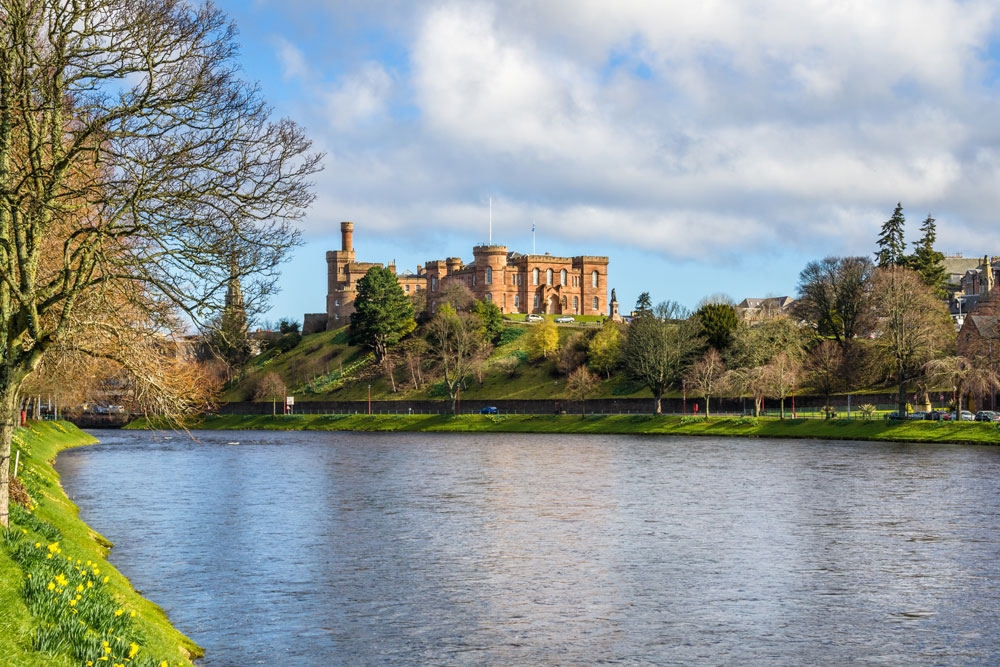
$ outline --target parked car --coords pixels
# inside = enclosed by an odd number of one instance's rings
[[[923,411],[914,411],[909,415],[908,419],[913,420],[925,420],[930,413]]]
[[[990,411],[986,410],[977,412],[975,416],[975,421],[991,422],[995,422],[1000,421],[1000,413],[994,411]]]
[[[494,406],[487,406],[479,409],[479,414],[483,414],[488,415],[498,414],[498,408]]]
[[[893,411],[887,414],[886,419],[891,420],[904,420],[907,418],[905,415],[901,415],[899,411]]]
[[[574,317],[570,316],[562,316],[555,319],[555,323],[570,323],[575,321]]]
[[[951,421],[951,413],[944,410],[935,410],[927,413],[925,419],[929,420],[938,421]]]
[[[969,411],[963,410],[957,417],[955,413],[952,413],[952,419],[960,421],[975,421],[975,415]]]
[[[531,322],[539,322],[543,320],[542,316],[540,315],[534,314],[530,314],[526,316],[526,321]]]

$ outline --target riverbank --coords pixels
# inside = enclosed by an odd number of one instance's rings
[[[190,667],[192,658],[200,657],[204,651],[172,626],[162,609],[137,593],[130,582],[105,559],[113,545],[78,518],[78,507],[65,495],[51,462],[62,449],[97,443],[96,439],[67,422],[33,422],[15,432],[14,452],[20,451],[19,475],[32,499],[30,510],[11,504],[11,529],[3,536],[0,551],[0,635],[4,643],[0,664],[24,666],[71,666],[93,664],[166,665]]]
[[[198,418],[187,424],[191,429],[234,430],[239,429],[359,431],[547,433],[637,434],[733,437],[752,437],[972,444],[1000,444],[1000,427],[991,423],[966,422],[962,423],[919,421],[781,419],[773,418],[728,418],[710,419],[687,417],[640,415],[613,415],[581,417],[577,415],[462,415],[457,417],[441,415],[223,415]],[[140,419],[126,427],[131,429],[154,428],[158,425]]]

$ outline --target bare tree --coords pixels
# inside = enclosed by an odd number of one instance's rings
[[[764,376],[766,388],[769,395],[780,400],[780,418],[784,419],[785,415],[784,406],[784,401],[794,390],[797,385],[801,365],[796,356],[784,351],[776,356],[764,369]]]
[[[13,411],[22,382],[88,313],[80,308],[92,294],[129,305],[129,321],[82,322],[80,330],[103,329],[110,344],[97,351],[78,338],[76,351],[113,356],[128,349],[135,336],[170,329],[171,306],[181,307],[195,320],[218,310],[233,275],[242,281],[245,307],[273,292],[277,267],[299,236],[292,225],[312,200],[308,179],[318,169],[319,155],[308,155],[309,143],[292,121],[269,122],[270,111],[255,87],[239,78],[234,27],[210,4],[198,7],[170,0],[90,0],[86,2],[0,1],[0,525],[8,525],[7,488]],[[168,387],[137,361],[132,364],[144,397]],[[149,402],[160,409],[182,404]]]
[[[723,388],[723,382],[726,372],[726,368],[721,356],[716,349],[711,348],[691,368],[686,377],[688,388],[692,395],[705,398],[705,417],[710,418],[710,399],[713,395],[717,395]]]
[[[283,398],[287,387],[279,374],[275,372],[270,372],[261,378],[255,389],[254,396],[255,400],[272,400],[272,414],[276,416],[276,402],[279,398]]]
[[[766,366],[752,366],[733,369],[727,372],[723,379],[723,384],[729,392],[737,396],[748,396],[752,398],[754,405],[754,417],[759,416],[761,411],[763,399],[768,395],[769,387],[769,374]]]
[[[481,321],[476,316],[466,313],[458,313],[446,304],[438,309],[437,315],[427,324],[427,336],[430,354],[442,372],[451,402],[451,412],[455,414],[457,394],[460,384],[470,373],[474,372],[476,364],[481,362],[481,352],[487,344],[483,337]]]
[[[947,382],[955,388],[957,398],[956,412],[961,412],[966,394],[980,396],[1000,390],[1000,375],[984,360],[958,356],[949,356],[928,361],[924,368],[930,381]]]
[[[874,265],[867,257],[828,257],[822,260],[809,262],[800,274],[798,289],[798,299],[794,305],[794,313],[803,320],[810,323],[821,336],[832,336],[842,347],[859,333],[865,301]]]
[[[444,287],[436,297],[438,307],[444,304],[448,304],[458,312],[464,312],[470,310],[475,301],[475,297],[471,290],[464,283],[457,280],[452,280]]]
[[[566,391],[569,396],[577,398],[580,402],[581,406],[581,419],[585,418],[585,400],[587,395],[593,392],[600,382],[598,376],[590,372],[585,365],[580,365],[574,370],[569,375],[566,386]]]
[[[811,350],[807,357],[804,369],[808,379],[813,387],[824,395],[825,415],[830,416],[830,398],[832,394],[844,386],[844,354],[841,347],[835,341],[825,340]]]
[[[925,363],[954,346],[955,331],[945,304],[935,296],[933,289],[926,286],[915,272],[898,266],[889,266],[875,270],[864,319],[866,327],[874,332],[878,359],[886,376],[894,380],[898,388],[898,410],[905,415],[907,384],[922,374]]]

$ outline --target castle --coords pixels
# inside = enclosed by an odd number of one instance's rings
[[[608,256],[555,257],[548,254],[522,254],[509,251],[507,246],[486,244],[473,247],[473,262],[466,264],[458,257],[429,261],[412,272],[397,273],[394,263],[387,267],[397,275],[398,282],[407,294],[426,293],[426,313],[435,313],[438,303],[436,297],[451,283],[458,281],[467,286],[477,300],[493,301],[503,313],[533,313],[617,316],[617,304],[608,302],[607,277]],[[357,282],[371,267],[383,267],[381,263],[357,262],[353,245],[353,222],[341,222],[341,250],[327,252],[327,300],[325,313],[305,314],[303,326],[304,333],[335,329],[348,324],[356,293]]]

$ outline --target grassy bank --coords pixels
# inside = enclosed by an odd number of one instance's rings
[[[11,529],[3,535],[0,550],[0,665],[34,666],[121,665],[138,666],[191,665],[191,659],[201,655],[201,649],[171,626],[163,610],[135,592],[129,581],[105,560],[112,545],[78,518],[78,508],[67,498],[51,463],[61,449],[95,443],[95,439],[66,422],[37,422],[15,432],[14,451],[20,451],[19,479],[24,483],[33,500],[29,510],[12,504]]]
[[[501,416],[464,415],[457,417],[434,415],[331,415],[257,416],[225,415],[205,417],[190,424],[191,428],[226,430],[231,429],[466,432],[635,434],[791,438],[980,444],[1000,444],[1000,428],[990,423],[967,422],[963,423],[919,421],[779,419],[773,418],[727,418],[715,419],[629,415],[593,416],[583,419],[578,415],[529,416],[525,415]],[[156,426],[139,419],[128,428],[148,428]]]

